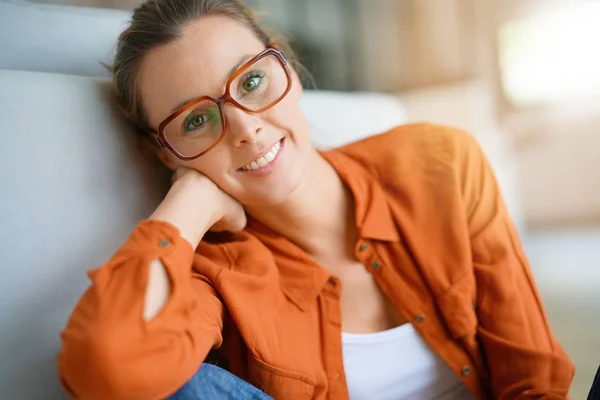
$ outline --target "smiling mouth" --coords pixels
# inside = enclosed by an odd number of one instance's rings
[[[243,171],[254,171],[259,169],[265,167],[273,162],[276,158],[281,149],[282,143],[283,138],[275,144],[266,154],[259,158],[247,164],[240,168]]]

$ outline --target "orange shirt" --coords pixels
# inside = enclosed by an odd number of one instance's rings
[[[78,303],[62,336],[63,343],[59,361],[61,381],[73,397],[92,400],[149,400],[165,398],[192,377],[212,347],[219,347],[230,363],[231,371],[277,399],[347,399],[341,341],[340,282],[287,239],[252,220],[240,234],[208,235],[195,252],[171,224],[144,220],[107,264],[89,273],[93,283]],[[490,166],[475,141],[462,131],[429,125],[408,125],[323,154],[354,194],[358,239],[354,253],[373,276],[376,283],[437,354],[441,356],[476,396],[483,399],[565,399],[575,369],[551,332],[526,257],[505,208]],[[142,319],[149,261],[160,257],[172,281],[172,295],[162,311],[148,323]]]

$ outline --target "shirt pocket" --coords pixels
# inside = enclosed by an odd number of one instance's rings
[[[312,400],[315,389],[316,383],[314,379],[299,373],[282,369],[271,365],[261,360],[255,355],[251,353],[248,356],[248,381],[255,386],[277,400],[283,399]]]
[[[474,303],[475,295],[475,277],[470,273],[465,273],[448,289],[442,295],[437,297],[436,301],[443,317],[445,323],[454,339],[473,337],[476,335],[478,321]]]

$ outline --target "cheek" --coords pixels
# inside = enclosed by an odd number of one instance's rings
[[[214,182],[218,186],[222,187],[226,184],[229,167],[229,156],[219,145],[217,147],[205,155],[195,160],[187,162],[185,166],[199,172]]]
[[[264,117],[269,123],[279,128],[290,132],[295,140],[301,142],[310,142],[310,128],[306,119],[298,103],[295,99],[287,97],[270,110],[267,111]]]

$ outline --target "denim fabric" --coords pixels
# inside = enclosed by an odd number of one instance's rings
[[[167,400],[268,400],[273,400],[272,398],[255,387],[225,370],[214,365],[204,363],[201,367],[189,381]]]

